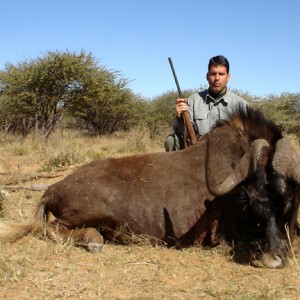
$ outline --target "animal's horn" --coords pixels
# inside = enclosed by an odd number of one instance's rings
[[[300,244],[299,239],[294,239],[299,229],[299,225],[297,221],[298,213],[300,202],[300,156],[293,145],[291,141],[287,138],[283,138],[277,141],[275,151],[272,162],[272,165],[275,171],[276,172],[282,175],[285,179],[289,179],[297,183],[297,186],[295,190],[295,194],[296,196],[294,200],[286,196],[285,211],[291,211],[291,217],[288,223],[289,233],[290,238],[292,241],[292,247],[295,252],[298,252],[300,248]],[[286,193],[285,188],[282,192]]]
[[[283,138],[276,142],[276,147],[272,163],[274,170],[283,176],[291,179],[299,184],[300,182],[300,156],[288,138]]]
[[[263,139],[256,139],[252,144],[249,152],[245,153],[233,171],[221,182],[216,182],[215,178],[211,172],[210,162],[208,160],[206,176],[208,189],[213,195],[220,196],[225,194],[229,192],[245,179],[246,179],[249,174],[254,172],[260,167],[264,169],[267,162],[268,157],[269,145],[267,141]]]

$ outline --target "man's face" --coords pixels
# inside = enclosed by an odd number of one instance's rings
[[[207,73],[206,78],[209,84],[210,89],[212,93],[217,94],[224,92],[227,86],[227,84],[230,79],[230,75],[227,71],[226,67],[222,65],[220,65],[214,66],[214,65],[210,67],[210,71]]]

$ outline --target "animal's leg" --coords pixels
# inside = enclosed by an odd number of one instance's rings
[[[47,236],[51,237],[55,239],[60,238],[64,241],[68,241],[71,237],[74,243],[92,252],[98,252],[102,250],[103,246],[103,238],[99,232],[94,228],[88,227],[90,228],[73,229],[69,229],[64,226],[57,221],[54,221],[47,226],[46,232]]]

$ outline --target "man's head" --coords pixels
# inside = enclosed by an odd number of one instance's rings
[[[226,91],[227,85],[230,79],[230,75],[229,71],[230,67],[228,60],[223,56],[221,55],[217,55],[219,56],[212,57],[209,61],[208,67],[208,71],[206,77],[207,80],[209,84],[209,88],[212,93],[216,95],[224,93]]]

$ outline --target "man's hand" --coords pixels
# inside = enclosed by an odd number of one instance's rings
[[[180,98],[179,97],[176,101],[175,111],[177,119],[178,118],[180,118],[181,114],[181,112],[189,110],[188,109],[187,99]]]

